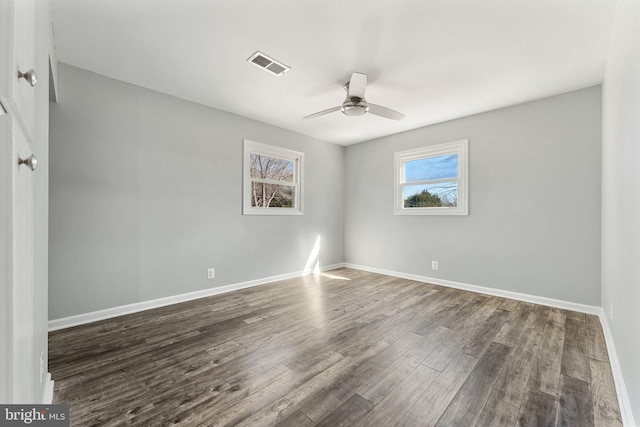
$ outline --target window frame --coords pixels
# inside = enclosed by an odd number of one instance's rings
[[[303,215],[303,183],[304,153],[254,141],[247,139],[243,139],[243,215]],[[257,180],[251,177],[251,154],[258,154],[293,161],[294,165],[293,184],[282,181],[274,181],[269,183],[294,187],[294,205],[292,208],[274,207],[255,207],[251,205],[252,187],[252,183]]]
[[[456,141],[401,151],[394,153],[394,172],[395,176],[394,195],[394,215],[468,215],[469,199],[468,188],[468,139]],[[408,208],[404,206],[404,187],[408,185],[415,185],[426,184],[430,182],[443,182],[446,181],[457,181],[457,207],[418,207]],[[405,166],[406,162],[430,157],[444,156],[450,154],[458,154],[458,177],[450,179],[441,179],[406,182]]]

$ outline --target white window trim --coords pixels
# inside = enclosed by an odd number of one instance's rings
[[[395,172],[394,199],[394,215],[468,215],[468,187],[468,139],[398,152],[394,153]],[[453,153],[458,154],[459,175],[457,179],[458,187],[457,207],[434,207],[404,208],[403,191],[405,184],[415,185],[421,183],[420,181],[408,183],[404,182],[405,176],[404,164],[408,161],[426,157],[431,157]],[[447,182],[452,181],[452,179],[444,179],[440,181]],[[441,180],[430,180],[427,182],[436,182]]]
[[[243,162],[243,215],[303,215],[303,183],[304,153],[258,142],[246,139],[244,139]],[[251,166],[250,157],[251,153],[257,153],[265,155],[294,161],[295,165],[294,183],[289,183],[259,179],[261,180],[252,179],[250,175],[250,170]],[[255,181],[285,185],[289,185],[295,187],[294,207],[290,208],[271,207],[265,208],[251,206],[251,181]]]

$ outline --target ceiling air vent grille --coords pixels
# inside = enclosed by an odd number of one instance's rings
[[[290,67],[289,67],[266,55],[258,51],[246,60],[257,66],[271,73],[279,76],[290,70]]]

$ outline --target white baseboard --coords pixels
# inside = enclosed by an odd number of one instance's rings
[[[344,267],[448,287],[548,306],[590,314],[598,316],[602,325],[610,360],[618,398],[623,424],[630,427],[636,426],[631,409],[631,405],[624,382],[613,339],[607,319],[602,308],[600,307],[492,288],[435,278],[399,272],[349,263],[338,263],[322,267],[320,271],[326,271]],[[121,306],[49,321],[49,331],[71,327],[142,311],[233,291],[266,284],[310,274],[309,270],[264,278],[188,293]],[[46,381],[43,399],[43,404],[51,404],[53,400],[54,382],[48,373]]]
[[[48,321],[48,330],[53,331],[76,326],[169,305],[188,301],[279,281],[302,276],[311,273],[308,271],[295,272],[248,281],[187,293],[145,301],[52,320]],[[598,307],[526,294],[474,285],[436,278],[405,273],[348,263],[339,263],[322,267],[320,271],[325,271],[345,267],[396,277],[428,283],[496,296],[586,313],[600,316],[602,309]]]
[[[42,403],[46,405],[51,404],[53,403],[54,387],[54,381],[53,381],[50,373],[47,373],[47,376],[46,376]]]
[[[603,309],[601,307],[599,315],[604,334],[612,372],[614,379],[623,425],[630,427],[639,426],[635,423],[632,411],[631,402],[628,395],[618,358],[613,338],[606,315]]]
[[[486,287],[419,275],[410,274],[354,264],[349,263],[345,263],[344,266],[350,268],[396,277],[422,282],[434,284],[479,293],[533,303],[537,304],[595,315],[599,315],[601,311],[601,307],[588,305],[572,302],[504,290]]]
[[[308,271],[300,271],[243,282],[187,293],[119,306],[87,313],[80,314],[58,319],[49,320],[48,325],[48,330],[51,331],[72,327],[129,314],[165,306],[229,292],[297,277],[300,277],[312,273]],[[322,266],[320,271],[325,271],[343,267],[343,263]]]

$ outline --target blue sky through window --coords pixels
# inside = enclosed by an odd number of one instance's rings
[[[410,182],[424,180],[429,180],[449,178],[458,178],[458,154],[446,154],[448,155],[429,157],[405,162],[405,182]]]

